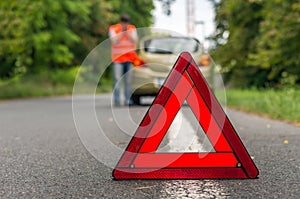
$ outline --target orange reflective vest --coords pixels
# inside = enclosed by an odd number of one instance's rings
[[[120,63],[125,62],[132,62],[135,60],[136,56],[136,46],[135,42],[131,41],[131,40],[127,34],[123,34],[122,33],[122,28],[121,24],[116,24],[109,27],[109,36],[112,37],[118,34],[122,34],[120,38],[116,44],[112,44],[111,49],[111,54],[113,63],[114,62]],[[132,31],[136,31],[136,29],[134,25],[128,25],[127,30],[129,35],[130,34],[136,34],[136,32],[132,32]]]

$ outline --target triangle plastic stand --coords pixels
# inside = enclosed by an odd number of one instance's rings
[[[125,179],[191,179],[214,178],[256,178],[259,172],[228,118],[201,73],[190,54],[184,51],[179,57],[161,89],[143,119],[117,165],[113,171],[113,177],[118,180]],[[192,111],[215,149],[215,152],[161,153],[156,151],[172,122],[185,100],[186,100]]]

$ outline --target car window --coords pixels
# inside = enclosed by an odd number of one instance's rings
[[[176,54],[185,51],[191,52],[192,53],[198,51],[199,45],[197,40],[192,38],[171,37],[162,37],[160,38],[153,38],[145,41],[144,44],[144,50],[147,52],[151,53],[166,54],[170,54],[174,53]]]

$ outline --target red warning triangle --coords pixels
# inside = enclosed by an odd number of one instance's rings
[[[116,179],[188,179],[211,178],[256,178],[258,175],[258,170],[236,132],[233,126],[209,87],[194,61],[189,53],[184,52],[179,57],[161,89],[143,119],[121,158],[113,171],[113,177]],[[180,153],[165,153],[157,152],[157,149],[180,108],[186,99],[186,101],[215,149],[215,152],[208,152],[200,153],[196,152]]]

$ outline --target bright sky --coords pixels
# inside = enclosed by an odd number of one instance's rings
[[[182,34],[187,35],[186,20],[186,0],[176,0],[171,6],[171,13],[170,17],[164,14],[162,8],[162,3],[156,0],[154,0],[155,8],[153,13],[154,17],[154,26],[152,27],[165,29],[175,31]],[[203,32],[206,37],[210,35],[214,32],[214,12],[213,7],[208,0],[195,0],[195,7],[196,21],[205,21],[204,27],[203,25],[196,25],[196,33],[195,37],[199,39],[202,43],[204,37],[203,36]],[[204,46],[208,47],[208,43],[206,41]]]

